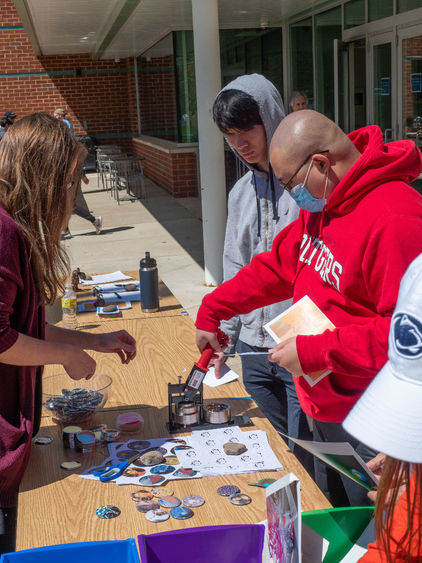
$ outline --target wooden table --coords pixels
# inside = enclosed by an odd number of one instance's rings
[[[129,493],[141,487],[125,486],[82,479],[76,475],[91,466],[99,464],[109,455],[102,445],[91,454],[82,454],[62,448],[61,429],[45,411],[39,435],[52,435],[55,441],[48,445],[33,445],[29,465],[22,483],[19,498],[17,549],[80,541],[134,538],[141,533],[152,533],[179,528],[218,524],[243,523],[255,523],[266,519],[265,491],[246,484],[264,477],[279,478],[291,470],[301,479],[302,509],[307,510],[330,507],[329,503],[253,401],[239,398],[248,395],[242,384],[237,381],[217,388],[204,388],[204,396],[206,400],[235,398],[229,401],[233,414],[248,413],[256,428],[266,431],[271,446],[284,467],[285,471],[233,475],[172,482],[168,484],[179,498],[190,493],[202,495],[207,503],[194,510],[194,517],[185,521],[170,519],[163,523],[155,524],[146,520],[143,514],[137,511]],[[141,433],[122,435],[121,440],[155,438],[169,436],[165,424],[167,420],[167,382],[178,382],[178,375],[184,380],[198,357],[192,320],[180,314],[181,308],[173,296],[168,292],[161,302],[163,307],[160,313],[146,315],[141,312],[139,304],[135,304],[131,314],[119,319],[96,319],[93,315],[80,323],[87,329],[101,332],[125,328],[137,339],[138,357],[127,366],[121,365],[117,356],[93,354],[98,363],[96,371],[111,375],[113,380],[107,404],[90,421],[82,424],[83,428],[91,428],[103,423],[113,427],[119,413],[129,410],[141,413],[145,420],[145,427]],[[215,492],[218,486],[233,483],[252,497],[252,504],[245,506],[235,506]],[[95,510],[106,503],[120,507],[121,515],[113,520],[102,520],[95,515]],[[81,460],[82,468],[71,474],[59,467],[62,460]],[[46,375],[63,372],[62,366],[49,366],[45,371]]]

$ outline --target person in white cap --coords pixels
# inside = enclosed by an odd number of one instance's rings
[[[343,425],[347,432],[370,447],[385,454],[380,482],[377,492],[375,517],[377,538],[375,543],[368,546],[368,552],[360,561],[365,562],[422,561],[422,253],[409,266],[401,282],[397,305],[392,318],[389,339],[388,361],[381,370],[346,418]]]

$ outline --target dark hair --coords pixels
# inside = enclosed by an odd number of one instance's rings
[[[216,124],[223,133],[227,133],[229,129],[250,130],[255,125],[263,125],[258,104],[253,97],[242,91],[234,89],[228,89],[219,93],[213,105],[213,117]]]
[[[4,127],[8,124],[10,124],[10,121],[6,118],[5,117],[0,120],[0,126],[2,127]]]

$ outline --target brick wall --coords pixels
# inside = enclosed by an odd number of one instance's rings
[[[121,138],[125,134],[137,132],[135,88],[133,66],[133,59],[126,59],[117,64],[113,60],[93,61],[89,54],[36,57],[24,29],[5,30],[0,28],[0,75],[8,75],[1,77],[0,98],[0,114],[9,108],[20,116],[37,111],[46,111],[52,113],[56,107],[66,106],[76,134],[100,135],[98,143],[120,142],[126,146],[129,142],[129,137]],[[0,27],[22,26],[11,0],[0,0]],[[76,76],[76,69],[80,69],[81,76]],[[84,119],[88,125],[85,130]],[[32,73],[41,73],[38,77]],[[30,73],[30,76],[21,76]]]
[[[146,157],[143,163],[145,175],[174,196],[175,197],[192,197],[198,195],[197,168],[197,164],[196,151],[190,152],[180,149],[184,152],[176,152],[165,150],[158,146],[151,146],[137,139],[133,139],[133,152],[138,156]]]
[[[141,117],[143,134],[156,136],[173,141],[177,141],[177,123],[176,90],[174,70],[174,57],[170,55],[163,57],[150,57],[152,58],[141,57],[138,76],[139,80],[139,88],[141,103]]]

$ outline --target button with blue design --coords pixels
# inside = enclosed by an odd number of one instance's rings
[[[188,519],[192,517],[194,515],[194,511],[189,508],[178,506],[179,507],[172,508],[170,511],[170,515],[174,518],[180,520]]]
[[[109,519],[114,518],[120,515],[121,512],[119,508],[113,505],[105,505],[100,507],[96,510],[96,514],[99,518],[104,519]]]
[[[162,464],[156,466],[151,468],[150,471],[151,473],[156,475],[167,474],[171,473],[175,471],[175,468],[168,465]]]

